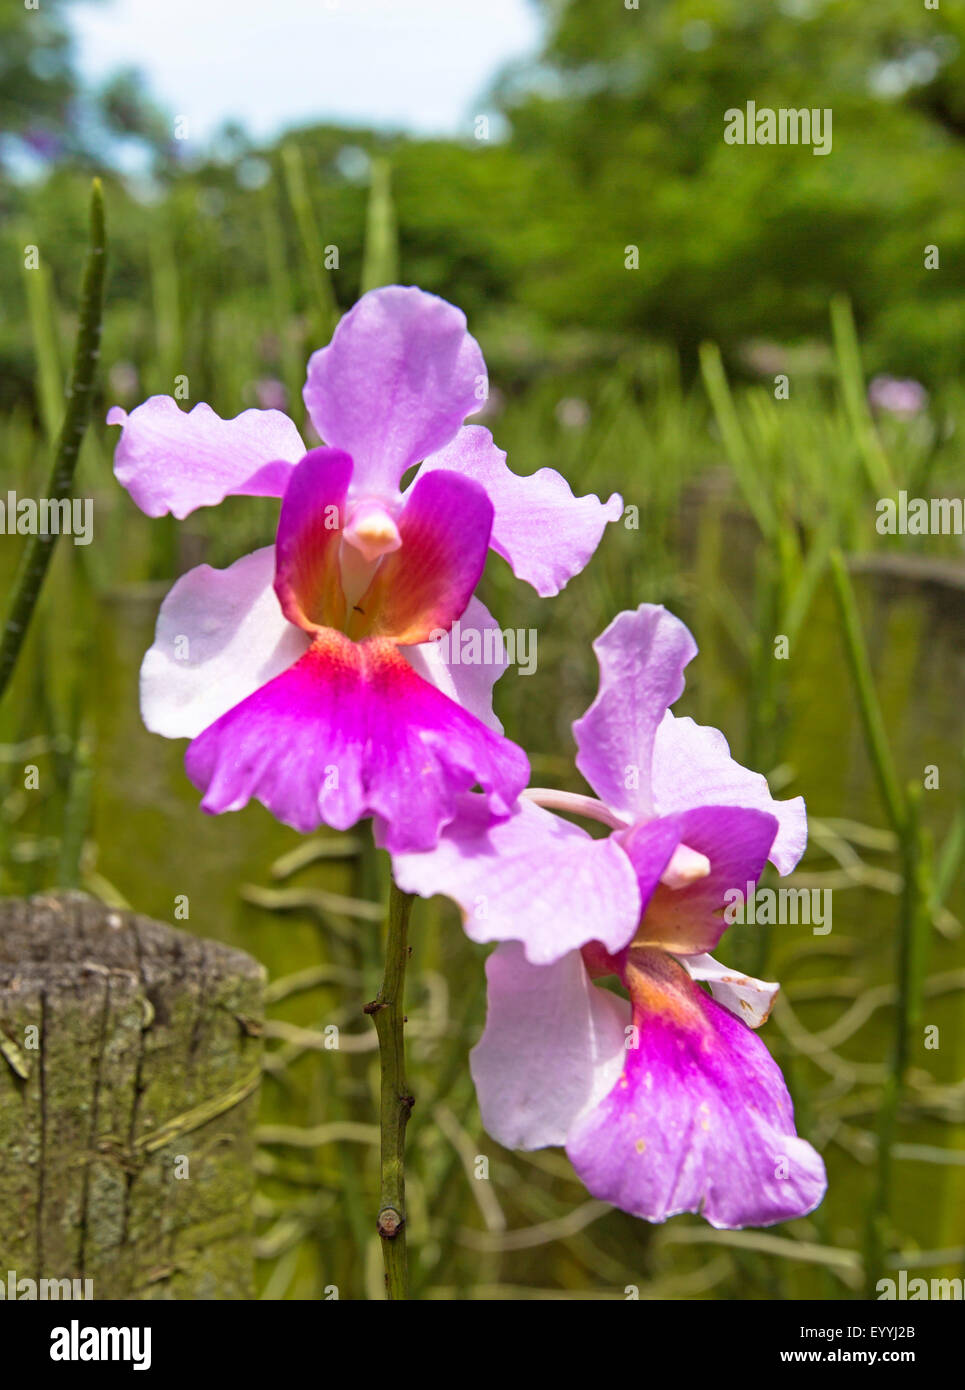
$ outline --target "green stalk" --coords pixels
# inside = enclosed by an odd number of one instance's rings
[[[27,296],[37,368],[38,397],[47,445],[53,448],[62,419],[64,396],[64,383],[58,349],[56,326],[57,314],[50,268],[42,263],[27,275]]]
[[[904,836],[908,822],[909,812],[894,768],[880,705],[878,701],[852,584],[841,552],[835,548],[830,555],[831,570],[848,661],[854,685],[866,743],[889,821],[900,840]]]
[[[99,358],[106,256],[106,237],[102,186],[98,178],[92,184],[90,215],[90,243],[83,279],[79,323],[66,411],[45,496],[54,502],[69,498],[81,445],[89,418],[97,363]],[[49,535],[37,535],[29,538],[14,585],[14,594],[0,639],[0,700],[9,683],[40,594],[58,535],[55,531]]]
[[[773,541],[779,531],[779,523],[771,497],[764,491],[764,477],[757,468],[734,403],[719,350],[716,344],[705,341],[699,349],[700,367],[706,391],[711,403],[726,453],[746,503],[765,538]]]
[[[260,203],[263,245],[265,249],[275,328],[281,344],[281,367],[283,379],[289,395],[289,413],[301,430],[304,424],[304,407],[300,390],[304,377],[304,358],[300,336],[296,334],[290,266],[285,251],[285,231],[278,214],[273,184],[267,184]]]
[[[395,215],[391,191],[391,170],[387,160],[377,157],[372,159],[369,196],[360,293],[364,294],[369,290],[394,283],[398,277],[398,245]]]
[[[858,446],[868,481],[873,490],[884,496],[892,496],[895,486],[889,464],[875,427],[868,404],[857,335],[850,304],[847,298],[837,297],[832,301],[831,310],[832,333],[845,410]]]
[[[322,261],[322,241],[308,186],[302,150],[296,145],[287,144],[281,150],[284,175],[289,199],[294,214],[300,242],[304,268],[308,279],[315,315],[315,335],[320,345],[328,342],[338,316],[338,310],[331,281]]]
[[[407,937],[413,897],[401,891],[393,880],[390,887],[384,976],[378,997],[363,1010],[374,1019],[380,1050],[380,1073],[381,1189],[377,1227],[382,1243],[386,1291],[388,1300],[406,1300],[408,1295],[405,1219],[405,1136],[408,1119],[414,1102],[405,1079],[404,1035],[404,982],[409,951]]]

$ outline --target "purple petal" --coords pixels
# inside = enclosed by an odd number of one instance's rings
[[[709,860],[709,873],[675,889],[660,883],[648,898],[644,896],[645,908],[635,942],[680,954],[701,954],[714,948],[728,925],[723,913],[729,902],[728,892],[746,893],[747,884],[758,882],[778,825],[774,817],[754,810],[736,807],[700,806],[669,818],[679,841]],[[640,829],[617,834],[624,849],[636,866],[639,856],[636,846]],[[654,867],[651,854],[643,859],[650,883]],[[642,828],[649,831],[657,822]],[[641,883],[642,897],[646,884]]]
[[[399,548],[383,557],[370,585],[356,605],[348,631],[353,637],[372,635],[390,637],[401,645],[417,645],[444,631],[465,611],[485,564],[493,518],[492,504],[481,487],[469,479],[439,473],[418,479],[398,518]]]
[[[503,727],[493,710],[493,686],[507,668],[508,660],[499,625],[480,601],[473,597],[462,615],[443,638],[400,649],[401,653],[418,674],[472,714],[490,729],[502,734]],[[478,648],[478,656],[473,655],[473,647]]]
[[[579,953],[571,952],[552,965],[534,967],[526,962],[521,945],[509,943],[499,947],[487,960],[488,1000],[486,1030],[469,1057],[485,1130],[505,1147],[531,1149],[563,1144],[575,1117],[604,1097],[616,1082],[623,1064],[626,1026],[631,1018],[627,1002],[591,984]]]
[[[601,668],[598,694],[584,716],[572,726],[579,750],[575,763],[605,804],[631,821],[645,819],[652,811],[650,773],[656,731],[669,705],[678,699],[684,688],[683,669],[696,653],[696,645],[687,628],[661,606],[646,604],[618,615],[593,645]]]
[[[771,860],[781,874],[789,873],[801,857],[807,841],[807,825],[803,797],[780,801],[772,797],[765,777],[742,766],[731,757],[726,737],[715,728],[698,725],[688,717],[676,717],[668,713],[658,728],[653,750],[652,791],[655,811],[663,815],[701,805],[711,804],[754,808],[776,817],[779,828],[770,853]]]
[[[627,974],[638,1032],[637,1047],[627,1051],[624,1074],[601,1103],[574,1123],[566,1147],[575,1169],[593,1196],[656,1223],[682,1212],[698,1212],[716,1228],[768,1225],[801,1216],[818,1206],[827,1185],[821,1157],[795,1133],[792,1104],[778,1068],[757,1035],[704,994],[677,963],[660,951],[633,952]]]
[[[308,636],[285,620],[273,588],[275,547],[267,547],[245,556],[223,571],[203,564],[179,578],[161,605],[154,642],[141,666],[140,688],[142,717],[149,730],[170,738],[193,738],[218,718],[298,660],[308,646]]]
[[[219,504],[228,495],[282,497],[294,464],[306,451],[294,423],[280,412],[250,409],[229,420],[220,419],[208,405],[200,402],[189,412],[182,412],[172,397],[153,396],[128,414],[118,405],[110,409],[106,423],[123,427],[115,452],[114,473],[140,509],[153,518],[170,512],[180,520],[199,507]]]
[[[346,500],[352,475],[352,460],[346,453],[322,447],[306,453],[292,473],[280,510],[276,541],[276,567],[275,590],[283,612],[290,622],[310,632],[320,627],[343,628],[347,608],[339,574],[339,552]]]
[[[694,981],[708,983],[713,997],[719,1004],[744,1022],[750,1028],[759,1028],[768,1018],[780,986],[775,982],[766,982],[742,974],[716,960],[708,954],[682,957],[680,963]]]
[[[617,833],[614,838],[628,858],[633,868],[639,890],[641,913],[645,911],[681,841],[682,827],[681,817],[666,817],[638,823],[628,830]]]
[[[510,564],[516,576],[532,585],[542,597],[556,595],[585,566],[597,548],[607,522],[620,520],[623,500],[614,492],[605,504],[592,494],[577,498],[561,474],[546,467],[529,476],[520,476],[507,469],[505,452],[496,447],[488,430],[480,426],[465,426],[444,449],[425,460],[419,476],[437,469],[453,470],[474,479],[484,487],[496,508],[491,544]]]
[[[448,443],[467,416],[481,406],[485,394],[486,368],[479,346],[467,332],[465,314],[447,302],[413,287],[392,286],[368,292],[339,323],[330,344],[311,356],[303,396],[313,423],[325,443],[348,451],[355,463],[354,489],[360,493],[393,494],[405,470]]]
[[[475,942],[521,941],[532,964],[545,965],[592,940],[599,940],[612,954],[623,948],[632,937],[641,913],[639,894],[631,863],[612,837],[594,841],[584,830],[523,799],[508,818],[494,824],[480,797],[462,799],[458,816],[428,855],[396,855],[393,862],[397,881],[404,890],[428,897],[443,892],[462,907],[466,932]]]
[[[417,675],[390,642],[371,639],[359,645],[331,629],[323,629],[299,661],[204,730],[187,749],[185,769],[204,795],[201,808],[212,813],[241,809],[252,798],[259,800],[280,820],[307,834],[323,823],[345,830],[369,813],[377,817],[380,842],[393,852],[432,848],[443,826],[454,816],[459,794],[480,783],[491,815],[506,815],[528,778],[528,763],[521,749],[491,731]]]

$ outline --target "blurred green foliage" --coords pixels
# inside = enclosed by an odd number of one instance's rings
[[[338,268],[326,272],[341,307],[353,302],[363,281],[362,250],[370,160],[391,171],[403,278],[455,299],[487,334],[497,376],[528,379],[551,363],[610,361],[629,339],[673,343],[692,371],[699,342],[712,337],[738,366],[751,339],[804,345],[825,331],[829,299],[843,292],[852,301],[869,368],[916,374],[930,386],[960,370],[965,302],[965,19],[957,6],[932,10],[890,0],[871,7],[854,0],[640,0],[639,9],[587,0],[544,0],[548,36],[541,60],[505,71],[487,103],[493,138],[430,141],[320,125],[257,149],[237,126],[224,130],[207,153],[179,140],[135,73],[120,73],[100,93],[78,93],[62,31],[62,8],[4,10],[6,87],[13,107],[4,128],[21,136],[59,133],[40,179],[7,182],[0,206],[6,245],[38,244],[59,291],[75,283],[87,192],[78,172],[138,151],[144,176],[113,183],[112,313],[122,358],[140,368],[154,360],[156,324],[143,312],[145,282],[178,304],[187,332],[172,348],[196,357],[180,365],[204,395],[214,305],[287,340],[276,355],[293,365],[291,336],[317,327],[317,268],[298,261],[299,217],[277,199],[285,145],[296,144],[321,243],[338,249]],[[807,147],[726,145],[723,113],[751,99],[759,106],[832,109],[833,152],[818,158]],[[23,399],[31,371],[21,255],[0,258],[0,405]],[[268,252],[281,264],[301,263],[289,303],[279,301]],[[939,247],[939,269],[925,269],[925,246]],[[626,247],[638,247],[639,268],[626,269]],[[172,248],[168,265],[157,262],[160,241]],[[192,264],[190,293],[177,267]]]

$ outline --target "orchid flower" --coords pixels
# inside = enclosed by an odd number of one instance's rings
[[[185,767],[209,813],[237,810],[256,798],[284,823],[306,833],[325,823],[342,830],[373,814],[382,843],[395,850],[429,848],[455,812],[458,795],[478,785],[491,815],[507,815],[529,776],[526,755],[505,737],[492,711],[491,688],[505,664],[449,667],[440,637],[458,617],[483,630],[498,626],[473,593],[491,547],[542,595],[553,595],[588,561],[608,522],[622,514],[621,498],[575,497],[561,475],[547,468],[527,478],[514,475],[486,429],[462,423],[486,398],[484,359],[459,309],[418,289],[392,286],[366,294],[338,324],[330,345],[311,356],[303,398],[324,446],[307,450],[294,424],[277,410],[249,410],[224,421],[203,403],[184,413],[170,397],[154,396],[129,413],[113,407],[107,422],[123,426],[115,457],[115,474],[144,513],[179,517],[237,494],[281,498],[276,542],[219,571],[203,564],[178,580],[162,605],[155,639],[141,670],[141,710],[148,729],[171,738],[190,738]],[[399,482],[414,465],[421,465],[404,492]]]
[[[754,1030],[766,1020],[777,986],[730,971],[710,956],[725,930],[725,895],[758,880],[768,856],[782,874],[791,870],[805,848],[806,824],[803,800],[774,801],[764,778],[736,764],[721,733],[669,712],[684,688],[683,669],[697,651],[688,629],[658,605],[620,614],[593,645],[602,671],[598,696],[575,728],[578,767],[599,797],[530,790],[506,820],[488,823],[478,796],[463,797],[459,814],[430,853],[394,855],[395,880],[408,892],[448,894],[461,905],[473,940],[502,942],[487,962],[488,1013],[485,1031],[471,1058],[485,1127],[503,1145],[527,1149],[563,1144],[581,1180],[594,1196],[651,1221],[694,1210],[719,1228],[769,1224],[803,1214],[817,1206],[826,1187],[822,1159],[795,1131],[792,1104],[779,1070]],[[549,806],[601,821],[611,832],[601,839],[553,813]],[[594,982],[615,975],[630,999]]]

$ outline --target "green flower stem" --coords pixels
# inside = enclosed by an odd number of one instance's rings
[[[102,186],[96,178],[92,186],[90,212],[90,243],[83,279],[79,323],[66,411],[45,496],[53,502],[69,498],[81,445],[88,421],[100,346],[106,255],[106,236]],[[14,594],[0,638],[0,700],[9,684],[44,582],[58,533],[29,537],[14,586]]]
[[[404,985],[408,953],[408,925],[413,899],[392,881],[390,890],[384,975],[378,997],[364,1008],[375,1023],[380,1048],[380,1074],[381,1190],[377,1227],[382,1243],[387,1298],[402,1301],[408,1297],[408,1281],[405,1222],[405,1136],[407,1123],[414,1101],[408,1092],[405,1076],[404,1038]]]
[[[909,810],[895,770],[863,636],[853,588],[841,551],[833,550],[830,557],[831,570],[848,660],[867,746],[888,818],[899,840],[904,838],[909,819]]]

